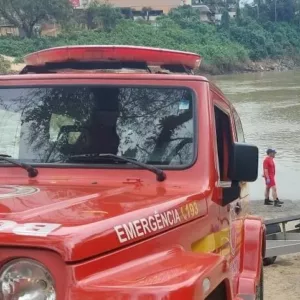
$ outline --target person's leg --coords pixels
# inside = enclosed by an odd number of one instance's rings
[[[269,198],[270,192],[270,188],[266,183],[265,192],[265,200],[264,204],[267,205],[273,205],[273,200],[272,202]]]
[[[272,197],[274,201],[277,199],[277,191],[276,186],[274,186],[271,188],[272,192]]]
[[[279,201],[277,191],[276,185],[273,185],[271,189],[272,189],[272,197],[274,200],[274,205],[278,207],[281,207],[281,203],[282,204],[284,203],[281,201]]]
[[[266,186],[265,189],[265,199],[268,200],[269,200],[269,198],[270,190],[268,186]]]
[[[273,201],[270,200],[270,182],[267,182],[266,177],[265,180],[265,196],[264,205],[273,205]]]

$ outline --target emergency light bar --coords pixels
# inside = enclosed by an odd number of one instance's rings
[[[201,56],[193,53],[163,49],[143,47],[127,46],[108,46],[89,45],[87,46],[69,46],[52,48],[36,52],[25,56],[25,64],[33,66],[43,66],[50,63],[81,62],[145,62],[151,66],[174,65],[182,65],[191,69],[195,69],[199,67],[201,62]]]

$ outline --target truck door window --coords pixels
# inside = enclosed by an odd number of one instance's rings
[[[215,118],[216,129],[217,145],[218,157],[220,177],[220,181],[228,181],[228,173],[229,153],[229,148],[232,143],[232,136],[231,131],[230,120],[229,116],[220,109],[219,108],[215,106],[214,108]]]
[[[237,141],[243,143],[245,142],[245,140],[242,124],[240,119],[237,113],[234,111],[233,115],[234,117],[235,126],[237,135]]]

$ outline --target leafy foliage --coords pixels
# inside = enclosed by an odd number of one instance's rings
[[[110,31],[114,28],[115,28],[119,20],[122,19],[122,15],[119,9],[115,8],[110,4],[107,2],[101,3],[94,1],[89,5],[89,6],[86,11],[86,16],[89,29],[90,28],[101,28],[105,30],[106,31]]]
[[[59,21],[66,20],[71,12],[71,5],[69,0],[13,0],[0,0],[0,16],[7,20],[11,24],[22,30],[27,37],[32,37],[34,34],[34,27],[39,23],[53,19]]]
[[[83,44],[121,44],[157,47],[195,52],[200,54],[204,59],[204,64],[216,67],[220,72],[230,71],[248,59],[248,54],[245,48],[231,41],[218,32],[214,26],[205,24],[199,22],[192,27],[191,24],[186,24],[184,29],[170,17],[164,17],[157,21],[157,27],[152,26],[147,23],[141,23],[123,19],[109,33],[105,30],[96,30],[98,31],[85,30],[64,32],[56,38],[52,37],[45,37],[29,39],[9,38],[0,38],[0,53],[17,57],[21,57],[25,54],[35,51],[55,46]]]
[[[18,57],[19,62],[24,54],[43,49],[56,46],[83,44],[121,44],[147,46],[175,49],[194,52],[200,54],[203,58],[202,65],[207,71],[221,73],[235,70],[250,60],[259,60],[269,58],[280,58],[285,56],[300,57],[300,0],[256,0],[254,5],[248,5],[239,12],[239,16],[235,19],[230,19],[228,13],[228,6],[237,6],[239,1],[231,0],[226,2],[219,0],[208,0],[204,3],[213,7],[224,7],[221,24],[217,26],[200,22],[199,17],[199,11],[188,6],[183,6],[171,10],[169,14],[158,18],[156,24],[151,24],[147,19],[147,12],[150,8],[144,8],[145,16],[143,20],[136,22],[131,19],[129,12],[122,16],[121,11],[115,8],[106,2],[100,3],[93,2],[88,9],[74,16],[72,26],[66,27],[58,37],[45,37],[25,39],[0,37],[0,54]],[[276,19],[274,15],[275,2],[276,1]]]
[[[0,57],[0,74],[3,74],[1,75],[9,73],[10,69],[11,65],[10,67],[10,62],[6,60],[1,56]]]

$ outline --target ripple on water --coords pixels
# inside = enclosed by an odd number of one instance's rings
[[[253,199],[263,199],[264,182],[261,176],[262,172],[262,161],[265,155],[265,150],[269,147],[277,148],[278,154],[276,158],[277,182],[279,194],[282,199],[300,200],[300,90],[300,71],[290,71],[285,73],[274,72],[259,74],[248,74],[223,76],[219,76],[212,78],[216,83],[228,97],[232,102],[240,115],[243,125],[247,142],[258,145],[260,151],[259,164],[259,176],[256,182],[251,185],[251,194]]]

